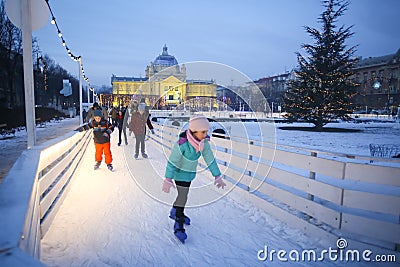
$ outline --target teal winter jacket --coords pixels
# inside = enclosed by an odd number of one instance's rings
[[[196,153],[195,148],[191,145],[186,136],[186,131],[180,134],[179,141],[175,143],[172,149],[166,168],[165,177],[173,179],[177,181],[182,181],[189,182],[193,180],[196,175],[196,171],[199,157],[202,155],[206,163],[208,168],[211,172],[213,176],[217,176],[222,175],[220,171],[215,158],[212,152],[208,139],[204,140],[204,147],[202,151]]]

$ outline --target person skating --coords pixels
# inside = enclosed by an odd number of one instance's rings
[[[100,110],[103,118],[106,120],[108,120],[108,116],[107,111],[100,106],[99,105],[96,101],[91,108],[89,110],[86,115],[85,120],[85,121],[89,123],[90,122],[94,119],[94,111],[96,110]]]
[[[119,111],[118,110],[118,115],[116,119],[116,123],[118,127],[119,133],[119,139],[118,146],[120,146],[122,142],[122,133],[124,134],[125,144],[126,145],[128,145],[126,130],[127,126],[127,122],[128,114],[126,114],[127,110],[128,109],[124,109]]]
[[[93,130],[93,135],[95,147],[95,160],[96,162],[94,166],[95,170],[99,168],[101,164],[103,155],[104,152],[105,160],[106,165],[107,163],[107,168],[112,171],[113,170],[112,161],[112,155],[110,147],[110,136],[114,129],[114,126],[105,119],[104,118],[100,109],[93,110],[93,120],[87,124],[84,125],[77,130],[81,131],[88,130],[92,128]]]
[[[117,125],[117,118],[119,110],[115,107],[113,106],[109,112],[108,114],[110,119],[111,119],[111,123],[115,126]]]
[[[139,151],[139,147],[143,158],[148,158],[148,156],[145,152],[145,144],[146,124],[147,124],[151,131],[154,132],[153,127],[150,122],[150,126],[148,123],[148,118],[149,114],[146,110],[146,104],[141,102],[138,106],[138,110],[137,112],[133,112],[131,116],[131,120],[129,124],[129,129],[134,133],[136,141],[134,158],[138,160]]]
[[[174,233],[183,244],[188,237],[184,228],[184,224],[190,224],[190,218],[184,215],[184,211],[190,186],[192,181],[196,176],[196,168],[198,164],[198,158],[202,155],[211,173],[215,178],[214,183],[217,187],[222,189],[227,185],[222,181],[221,173],[217,164],[209,143],[209,138],[207,134],[210,124],[205,116],[194,116],[189,121],[189,129],[179,135],[179,140],[174,145],[167,164],[165,174],[162,190],[168,194],[171,187],[177,188],[178,194],[169,215],[171,218],[175,219],[174,228]]]

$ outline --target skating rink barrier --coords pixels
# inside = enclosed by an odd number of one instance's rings
[[[345,237],[352,240],[352,244],[356,244],[360,247],[367,247],[371,245],[391,250],[399,250],[400,238],[400,160],[368,157],[362,157],[312,150],[289,146],[285,146],[238,137],[219,134],[218,138],[214,132],[210,141],[221,170],[226,179],[244,192],[247,199],[251,200],[256,206],[289,225],[296,228],[300,228],[310,235],[317,235],[331,239],[333,243],[340,237]],[[171,148],[178,139],[180,128],[153,123],[156,135],[149,135],[154,142],[165,148]]]
[[[230,182],[243,196],[257,207],[292,227],[301,229],[307,234],[336,242],[339,237],[344,237],[360,248],[371,248],[371,246],[398,251],[400,242],[400,193],[400,163],[398,159],[387,159],[367,157],[360,157],[279,145],[220,134],[211,138],[211,144],[226,181]],[[0,186],[0,266],[42,266],[40,259],[40,241],[49,227],[57,211],[68,192],[70,180],[92,138],[91,131],[86,132],[71,132],[61,137],[24,151],[15,163]],[[179,128],[153,123],[156,135],[150,135],[151,141],[165,148],[171,148],[178,138]]]
[[[69,182],[84,153],[87,146],[92,138],[91,130],[86,132],[71,132],[65,135],[29,149],[24,150],[9,172],[0,186],[0,266],[43,266],[40,262],[40,240],[44,236],[68,191]]]

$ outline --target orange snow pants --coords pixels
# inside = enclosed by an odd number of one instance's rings
[[[102,161],[102,155],[104,150],[105,159],[105,163],[109,165],[112,161],[112,156],[110,148],[110,142],[102,144],[96,143],[95,144],[95,161]]]

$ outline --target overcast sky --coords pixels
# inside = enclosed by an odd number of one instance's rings
[[[319,28],[317,19],[324,9],[319,0],[230,0],[224,1],[212,0],[192,1],[170,0],[135,1],[127,0],[48,0],[68,46],[74,55],[81,55],[86,75],[92,85],[111,85],[111,75],[124,76],[144,77],[146,66],[162,52],[162,48],[166,43],[169,54],[174,55],[179,63],[198,61],[210,61],[225,64],[238,70],[254,80],[291,70],[297,64],[295,52],[301,52],[301,44],[313,42],[302,27],[306,25]],[[398,17],[400,6],[400,0],[350,0],[349,10],[339,19],[338,25],[353,26],[354,36],[347,42],[348,46],[359,44],[356,55],[364,57],[373,57],[395,53],[400,47],[400,21]],[[78,76],[78,64],[70,59],[57,34],[55,26],[50,23],[50,17],[49,22],[42,28],[32,34],[37,38],[41,51],[49,56],[74,75]]]

